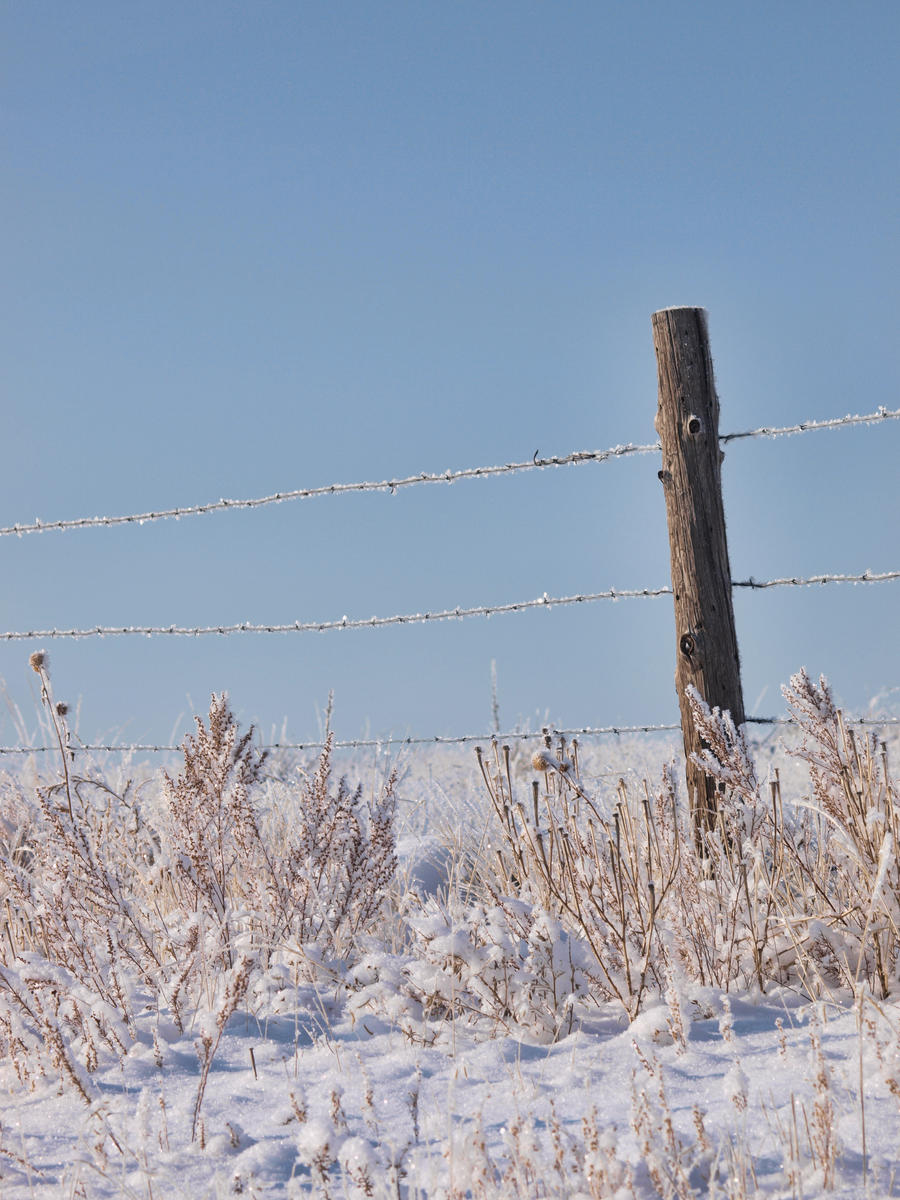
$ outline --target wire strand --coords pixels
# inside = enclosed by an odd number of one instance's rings
[[[547,736],[586,737],[614,735],[618,736],[678,731],[681,727],[676,723],[558,729],[554,727],[531,731],[494,732],[462,735],[401,736],[335,741],[333,749],[391,748],[395,747],[457,745],[476,743],[527,741]],[[78,744],[71,748],[80,752],[127,753],[173,753],[182,750],[182,744]],[[262,743],[258,748],[262,750],[322,750],[326,744],[322,741]],[[900,725],[900,717],[859,717],[845,719],[849,725],[875,728]],[[58,745],[0,747],[0,755],[23,755],[58,752]],[[745,723],[751,725],[784,726],[793,723],[789,717],[749,717]]]
[[[603,599],[615,600],[671,594],[671,586],[652,589],[617,590],[560,597],[543,596],[537,599],[492,606],[485,605],[428,612],[359,619],[344,617],[339,620],[277,624],[256,624],[246,623],[200,627],[157,626],[103,627],[64,630],[54,629],[38,631],[0,633],[0,641],[63,638],[83,638],[95,636],[147,636],[168,635],[181,636],[228,635],[236,633],[258,633],[329,632],[335,630],[374,628],[393,625],[419,624],[511,613],[536,608],[546,608],[592,602]]]
[[[483,605],[429,612],[357,619],[343,617],[339,620],[277,624],[255,624],[244,622],[236,624],[196,627],[166,626],[98,626],[91,628],[0,632],[0,641],[38,640],[125,636],[187,636],[228,635],[240,633],[271,634],[318,632],[428,623],[482,616],[488,617],[540,608],[549,608],[609,600],[655,597],[672,594],[671,585],[656,588],[620,589],[558,597],[546,595],[536,599],[491,606]],[[755,589],[837,583],[876,583],[900,579],[900,571],[874,572],[868,570],[860,574],[822,574],[801,578],[732,581],[732,587]]]
[[[732,588],[761,589],[790,586],[811,586],[819,584],[842,583],[871,583],[892,581],[900,578],[900,571],[874,572],[868,570],[858,575],[844,574],[820,574],[803,578],[793,577],[778,578],[764,581],[756,580],[752,577],[743,581],[732,580]]]
[[[546,735],[571,737],[586,736],[640,734],[680,729],[678,724],[651,724],[628,726],[588,727],[574,729],[558,729],[553,727],[532,731],[517,731],[459,735],[403,736],[335,741],[333,749],[383,748],[411,746],[458,745],[480,742],[485,743],[495,740],[503,742],[532,740]],[[141,744],[76,744],[73,749],[84,752],[151,753],[175,752],[181,750],[181,745]],[[307,741],[303,742],[276,742],[260,744],[258,748],[262,750],[322,750],[325,745],[325,741]],[[55,745],[0,747],[0,754],[17,755],[58,751]]]
[[[890,410],[881,405],[874,413],[859,415],[848,415],[838,418],[802,422],[794,425],[781,427],[763,427],[743,432],[736,432],[719,436],[720,443],[724,444],[735,440],[760,437],[771,438],[857,425],[873,424],[882,421],[900,418],[900,409]]]
[[[193,516],[228,510],[246,510],[289,501],[352,493],[375,492],[395,493],[399,489],[424,484],[450,483],[466,479],[484,478],[544,468],[605,462],[618,458],[659,452],[659,441],[651,444],[627,444],[596,451],[577,451],[566,455],[540,458],[537,451],[531,460],[493,466],[482,466],[435,473],[424,472],[404,477],[381,481],[338,483],[317,487],[296,489],[248,499],[221,499],[211,502],[123,515],[85,517],[73,519],[20,523],[0,528],[0,537],[131,524],[142,525],[162,520]],[[881,406],[873,413],[807,422],[781,427],[765,427],[720,436],[720,443],[758,437],[773,438],[847,426],[870,424],[900,417],[900,411]]]
[[[32,533],[132,524],[141,525],[164,519],[174,519],[226,510],[251,509],[289,501],[360,492],[388,492],[392,494],[403,488],[424,484],[451,483],[465,479],[483,478],[545,468],[605,461],[631,455],[653,453],[661,448],[657,443],[642,445],[630,444],[599,451],[580,451],[561,456],[539,458],[536,451],[534,459],[502,465],[473,467],[436,473],[425,472],[389,480],[342,483],[284,491],[249,499],[221,499],[213,502],[126,515],[102,517],[97,516],[45,522],[39,520],[0,528],[0,536],[19,536]]]

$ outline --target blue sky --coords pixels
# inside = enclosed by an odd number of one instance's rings
[[[898,132],[896,86],[900,10],[895,3],[562,3],[217,3],[4,5],[0,49],[4,459],[1,524],[135,511],[347,481],[509,461],[655,439],[656,376],[649,315],[673,303],[707,307],[725,431],[898,407]],[[197,625],[359,617],[668,583],[665,508],[653,457],[398,493],[339,497],[149,525],[1,539],[3,630],[124,624]],[[502,724],[602,725],[676,720],[672,602],[664,597],[422,627],[311,635],[49,642],[57,694],[79,704],[83,736],[167,740],[224,687],[243,719],[297,738],[312,737],[331,688],[338,734],[459,734],[491,728],[490,663],[496,660]],[[729,446],[723,478],[734,577],[897,569],[899,421],[869,428]],[[799,665],[825,674],[854,711],[900,682],[898,585],[891,583],[736,595],[747,711],[780,712],[779,686]],[[0,678],[33,723],[32,643],[0,643]],[[0,742],[17,736],[6,716]]]

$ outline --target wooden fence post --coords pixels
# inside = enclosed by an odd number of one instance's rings
[[[716,784],[691,761],[691,754],[702,749],[685,695],[685,687],[691,683],[709,705],[729,710],[737,726],[745,721],[721,485],[721,453],[718,437],[719,404],[715,388],[705,309],[678,306],[653,313],[652,324],[658,371],[658,410],[655,423],[662,447],[662,469],[659,473],[666,500],[677,644],[675,677],[687,765],[687,785],[695,836],[701,845],[703,831],[712,827],[716,817]]]

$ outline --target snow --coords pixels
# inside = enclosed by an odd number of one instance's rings
[[[839,1196],[864,1195],[859,1080],[863,1073],[870,1196],[891,1194],[900,1141],[897,1098],[891,1094],[872,1042],[861,1046],[856,1013],[834,1005],[809,1005],[788,992],[730,998],[733,1031],[722,1037],[723,996],[700,989],[689,1002],[691,1021],[684,1051],[672,1041],[657,1007],[630,1024],[610,1010],[550,1047],[503,1035],[483,1041],[460,1029],[431,1046],[415,1045],[397,1029],[375,1018],[357,1022],[340,1006],[326,1025],[311,1005],[261,1020],[243,1012],[232,1017],[214,1062],[202,1108],[202,1139],[192,1145],[189,1134],[200,1072],[192,1034],[153,1038],[158,1016],[146,1012],[139,1024],[139,1039],[122,1063],[98,1073],[91,1083],[98,1098],[89,1111],[74,1095],[48,1082],[23,1092],[7,1077],[3,1117],[2,1195],[8,1200],[38,1196],[150,1196],[299,1195],[314,1191],[324,1177],[335,1194],[359,1195],[364,1176],[388,1195],[388,1180],[402,1170],[401,1195],[450,1196],[450,1188],[472,1187],[472,1172],[483,1165],[472,1147],[483,1137],[488,1158],[502,1166],[510,1152],[510,1127],[518,1121],[535,1143],[535,1162],[554,1159],[549,1127],[558,1120],[564,1138],[580,1141],[591,1111],[619,1161],[633,1167],[635,1195],[655,1195],[631,1121],[634,1091],[647,1095],[661,1124],[660,1085],[664,1090],[676,1137],[686,1146],[696,1143],[695,1106],[713,1147],[729,1140],[751,1159],[763,1195],[791,1196],[785,1165],[795,1111],[811,1113],[815,1097],[809,1023],[818,1021],[837,1114]],[[803,1116],[799,1117],[803,1194],[816,1194],[816,1171],[804,1151]],[[702,1161],[692,1186],[704,1193]],[[123,1155],[113,1154],[113,1138],[123,1147]]]
[[[215,1043],[220,1004],[197,1005],[182,1030],[151,989],[131,993],[132,1030],[113,1006],[74,986],[65,968],[22,953],[0,968],[11,982],[36,970],[83,1004],[97,1030],[109,1030],[126,1050],[111,1054],[99,1031],[96,1070],[72,1062],[84,1096],[62,1070],[25,1071],[12,1053],[0,1063],[0,1198],[10,1200],[92,1197],[365,1196],[454,1200],[458,1197],[746,1197],[887,1196],[900,1191],[900,996],[878,1000],[862,987],[812,996],[796,985],[727,993],[673,973],[631,1022],[619,1004],[586,1004],[583,994],[558,994],[559,1014],[572,1013],[572,1024],[544,1025],[534,1016],[542,1002],[525,976],[508,992],[524,1015],[492,1020],[488,1004],[470,1021],[425,1012],[406,985],[414,973],[419,995],[455,986],[488,986],[500,964],[492,948],[513,937],[503,910],[484,907],[480,920],[496,931],[495,942],[477,948],[440,905],[454,881],[460,823],[482,837],[486,808],[474,764],[455,766],[431,750],[427,763],[407,761],[398,820],[398,906],[434,953],[412,963],[408,946],[368,937],[353,962],[310,956],[302,972],[281,958],[255,977],[221,1033],[204,1085],[204,1034]],[[518,950],[523,964],[542,949],[554,975],[574,977],[571,942],[558,920],[544,913]],[[604,764],[584,758],[583,777],[612,788]],[[884,835],[874,891],[884,887],[893,846]],[[440,964],[447,958],[459,960],[458,977]],[[513,900],[508,911],[526,918],[526,907]],[[650,772],[639,762],[621,774]],[[528,773],[529,754],[514,769]]]

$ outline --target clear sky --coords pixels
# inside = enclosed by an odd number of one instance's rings
[[[656,376],[649,316],[673,303],[707,307],[725,431],[898,407],[900,180],[897,91],[900,5],[884,2],[505,3],[101,2],[4,4],[0,24],[3,459],[0,524],[122,513],[348,481],[457,468],[655,440]],[[652,456],[397,493],[338,497],[146,525],[0,539],[2,630],[132,624],[274,623],[390,614],[668,583],[665,507]],[[491,661],[496,661],[502,726],[525,720],[576,726],[675,721],[673,608],[668,596],[421,627],[280,636],[107,639],[49,643],[57,696],[79,702],[82,736],[167,740],[224,688],[243,719],[297,738],[314,736],[331,688],[338,734],[459,734],[491,728]],[[900,420],[869,428],[731,445],[722,470],[734,578],[895,569],[900,565],[897,472]],[[779,685],[801,665],[825,674],[855,712],[900,682],[900,583],[736,594],[747,711],[780,713]],[[34,725],[33,642],[0,643],[0,671],[10,698]],[[5,713],[0,742],[17,739]]]

